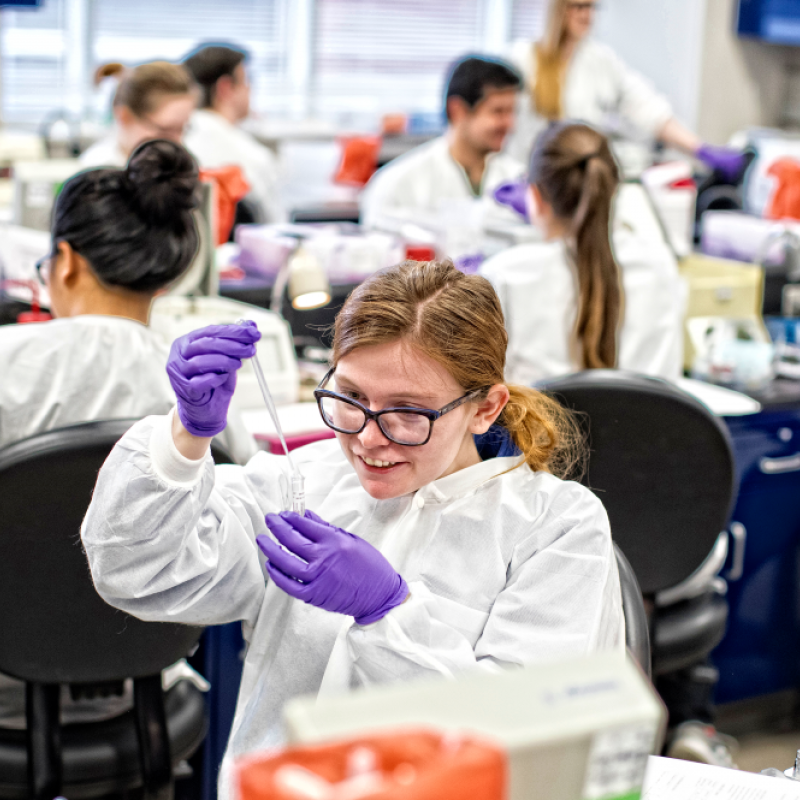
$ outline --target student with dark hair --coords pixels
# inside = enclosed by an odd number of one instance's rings
[[[524,164],[500,152],[514,123],[514,110],[521,84],[521,77],[511,66],[499,60],[481,57],[467,57],[457,62],[450,71],[444,94],[445,111],[448,125],[445,135],[415,149],[386,165],[373,176],[361,197],[361,222],[368,227],[392,229],[406,221],[429,224],[454,207],[467,205],[471,201],[478,201],[486,214],[495,214],[507,223],[517,223],[518,219],[494,203],[492,193],[496,186],[523,176]]]
[[[198,175],[196,163],[185,149],[172,141],[154,140],[137,147],[125,169],[105,168],[83,171],[67,181],[56,201],[53,216],[51,254],[36,265],[49,292],[54,320],[41,324],[0,326],[0,447],[42,431],[91,420],[139,417],[168,411],[175,399],[164,371],[169,346],[147,327],[153,296],[179,278],[189,268],[199,245],[193,212],[198,202]],[[224,436],[236,459],[247,460],[255,451],[255,443],[236,417]]]
[[[197,100],[195,85],[189,72],[183,66],[164,61],[155,61],[127,69],[120,63],[111,63],[97,69],[96,78],[118,77],[118,84],[114,96],[112,108],[115,124],[109,135],[93,144],[79,157],[82,167],[124,167],[134,149],[143,142],[152,139],[167,139],[180,143]]]
[[[675,259],[663,239],[656,239],[627,225],[613,222],[612,209],[619,182],[619,172],[605,136],[587,125],[560,122],[538,137],[529,168],[529,208],[546,241],[519,245],[495,255],[482,265],[481,274],[493,283],[503,306],[509,337],[506,371],[509,379],[528,385],[538,380],[585,369],[618,367],[667,378],[679,378],[682,366],[684,288]]]
[[[200,88],[201,96],[199,107],[192,116],[185,140],[186,147],[196,156],[203,167],[214,168],[232,165],[239,166],[251,188],[247,199],[255,206],[256,217],[261,221],[276,222],[284,217],[279,195],[277,166],[272,152],[237,125],[250,114],[250,86],[246,72],[247,52],[233,45],[207,44],[198,47],[184,60],[184,64]]]

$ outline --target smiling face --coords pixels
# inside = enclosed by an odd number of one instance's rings
[[[375,421],[369,421],[360,434],[336,434],[345,455],[355,470],[363,487],[375,499],[389,499],[413,492],[429,483],[480,461],[472,434],[485,432],[499,412],[487,415],[488,403],[466,402],[435,421],[430,439],[425,445],[410,447],[396,444],[385,437]],[[352,398],[374,411],[405,406],[438,410],[466,393],[444,367],[403,340],[384,344],[358,347],[339,360],[329,389]]]
[[[451,98],[448,102],[448,108],[450,123],[453,128],[471,147],[484,154],[501,151],[506,138],[514,126],[516,103],[518,93],[517,89],[496,89],[488,88],[484,97],[471,109],[461,98]]]

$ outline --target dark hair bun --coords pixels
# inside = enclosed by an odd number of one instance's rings
[[[199,181],[197,164],[188,151],[177,143],[166,140],[152,140],[139,145],[130,157],[126,170],[131,192],[131,198],[137,210],[146,222],[156,225],[171,225],[183,219],[184,215],[199,205]]]

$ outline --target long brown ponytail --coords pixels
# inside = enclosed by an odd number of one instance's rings
[[[577,269],[580,299],[575,332],[580,346],[583,369],[616,367],[617,359],[617,331],[621,315],[622,295],[619,270],[613,255],[610,240],[610,220],[613,197],[619,182],[618,170],[605,137],[591,127],[581,124],[558,124],[545,131],[538,139],[531,158],[530,179],[553,210],[554,215],[568,225],[567,247]]]
[[[336,317],[333,346],[333,364],[358,347],[381,344],[404,339],[446,368],[465,392],[503,383],[508,338],[499,300],[491,284],[482,277],[461,273],[448,261],[414,262],[409,261],[374,274],[353,291]],[[554,400],[531,388],[508,384],[510,399],[497,422],[507,429],[526,463],[534,470],[545,470],[562,477],[572,475],[583,463],[583,436],[573,416]]]

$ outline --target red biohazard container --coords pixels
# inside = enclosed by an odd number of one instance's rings
[[[303,797],[373,800],[505,800],[507,788],[507,761],[504,751],[492,742],[473,737],[428,730],[412,729],[372,735],[326,744],[288,748],[279,752],[245,758],[237,763],[236,774],[239,800],[298,800]]]

